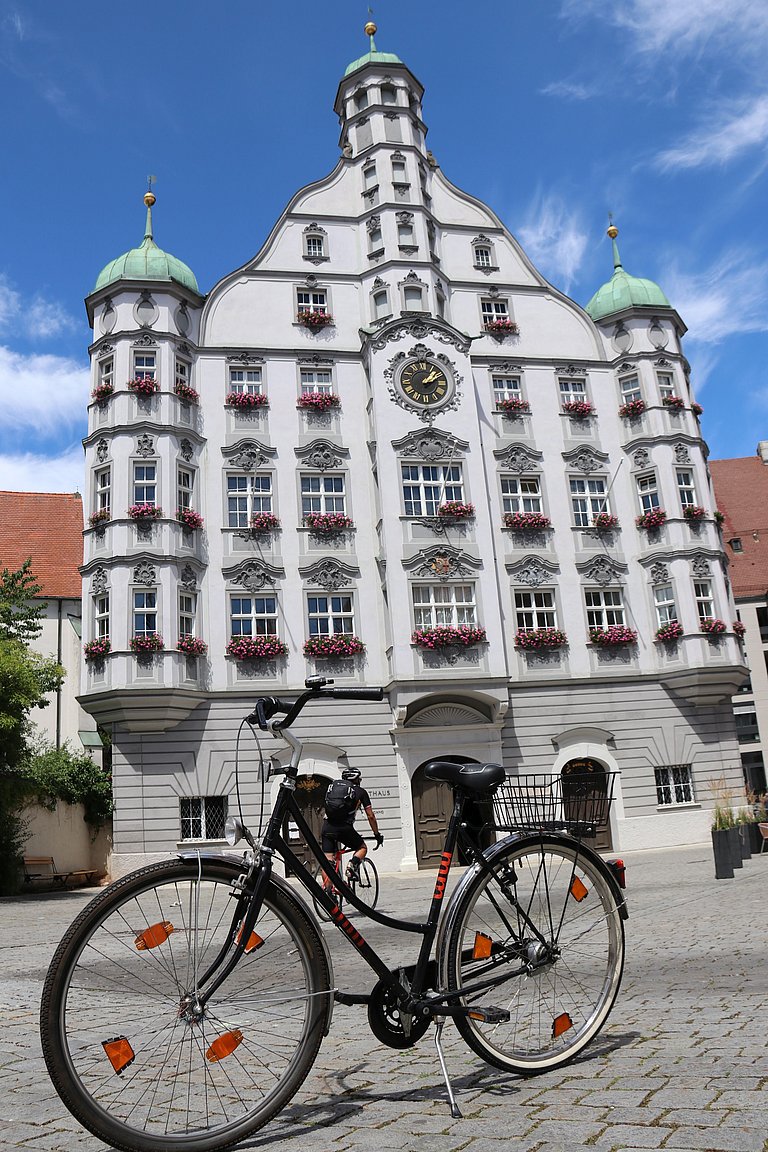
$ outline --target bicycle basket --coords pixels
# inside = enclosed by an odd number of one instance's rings
[[[598,828],[607,826],[613,797],[613,786],[616,773],[607,773],[595,778],[580,776],[552,777],[545,774],[528,774],[508,777],[499,787],[494,797],[494,815],[496,829],[509,831],[534,829],[566,831],[578,837],[593,836]]]

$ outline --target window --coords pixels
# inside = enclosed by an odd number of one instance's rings
[[[558,378],[558,385],[561,405],[567,402],[580,401],[586,401],[587,397],[586,384],[586,379]]]
[[[665,806],[690,803],[694,801],[692,773],[690,764],[657,767],[654,771],[658,806]]]
[[[642,395],[638,375],[631,375],[621,378],[619,381],[622,403],[628,403],[642,399]]]
[[[390,308],[389,304],[388,289],[380,289],[373,293],[373,313],[374,319],[379,320],[384,318],[390,315]]]
[[[711,583],[709,580],[693,580],[694,594],[698,615],[700,622],[714,618],[714,606]]]
[[[501,476],[502,507],[503,513],[537,513],[542,511],[542,504],[539,477]]]
[[[378,252],[383,248],[383,235],[380,227],[374,227],[368,231],[368,239],[369,253]]]
[[[136,636],[149,634],[157,632],[157,591],[153,590],[133,590],[133,634]]]
[[[99,363],[98,372],[99,370],[99,386],[103,388],[111,388],[114,383],[114,362],[112,356]]]
[[[509,319],[507,300],[491,299],[483,299],[481,303],[482,324],[488,324],[495,321]]]
[[[760,736],[757,719],[756,711],[753,710],[744,712],[735,712],[734,716],[737,738],[739,744],[746,743],[756,742],[760,740]]]
[[[585,603],[587,611],[587,621],[589,627],[604,628],[624,624],[624,612],[621,589],[601,589],[585,589]]]
[[[225,826],[228,814],[228,800],[226,796],[207,796],[203,797],[180,797],[179,802],[181,840],[219,840],[225,837]]]
[[[157,489],[156,483],[157,465],[153,464],[134,464],[133,497],[133,503],[155,505]]]
[[[309,636],[337,635],[342,634],[353,635],[355,631],[352,595],[335,593],[334,595],[307,595],[308,629]]]
[[[363,169],[363,176],[364,188],[367,190],[376,186],[377,182],[377,173],[375,163],[368,163]]]
[[[196,594],[184,591],[179,593],[179,612],[178,629],[179,637],[188,636],[193,636],[195,632],[196,606]]]
[[[191,508],[191,502],[194,478],[192,472],[184,468],[179,468],[177,475],[177,509],[180,510]]]
[[[533,630],[541,628],[557,628],[557,618],[553,591],[523,589],[515,591],[514,595],[517,630]]]
[[[397,101],[396,89],[391,85],[381,85],[380,90],[381,102],[385,104],[395,104]]]
[[[305,253],[308,257],[315,258],[323,258],[325,254],[324,236],[316,234],[310,234],[305,237]]]
[[[673,374],[665,372],[657,372],[657,381],[660,397],[662,401],[667,397],[675,395]]]
[[[415,247],[415,238],[414,229],[412,225],[408,223],[400,223],[397,225],[398,245],[401,247]]]
[[[676,479],[681,505],[683,510],[687,507],[693,507],[696,503],[696,494],[693,474],[691,471],[683,469],[676,469]]]
[[[423,288],[419,286],[409,285],[404,288],[403,294],[405,310],[419,311],[423,311]]]
[[[640,507],[643,513],[651,511],[660,507],[660,501],[657,486],[657,480],[655,474],[645,474],[636,478],[636,483]]]
[[[412,598],[414,610],[414,623],[417,628],[433,627],[439,625],[474,625],[476,621],[475,589],[473,584],[461,585],[435,584],[437,585],[414,585],[412,589]]]
[[[245,369],[229,368],[229,392],[254,395],[263,394],[262,369]]]
[[[503,400],[513,399],[518,400],[522,399],[521,378],[516,376],[499,376],[493,375],[492,382],[494,400],[497,405]]]
[[[677,620],[677,612],[674,597],[674,591],[671,584],[658,585],[654,589],[654,605],[656,614],[657,626],[660,627]]]
[[[407,183],[407,175],[406,164],[404,160],[396,160],[392,159],[392,179],[393,183]]]
[[[439,317],[444,318],[446,313],[446,298],[441,288],[437,286],[435,295],[437,314]]]
[[[111,507],[111,469],[108,467],[102,469],[98,469],[95,474],[95,509],[98,513],[104,511],[109,512]]]
[[[177,357],[175,363],[175,386],[189,386],[190,382],[190,373],[191,369],[189,363]]]
[[[95,598],[94,607],[95,636],[99,639],[104,639],[110,637],[110,598],[108,592]]]
[[[318,370],[300,369],[300,385],[302,394],[314,393],[321,394],[332,394],[332,374],[330,370]]]
[[[366,108],[369,102],[368,98],[368,94],[366,90],[360,90],[355,93],[354,98],[355,106],[358,111]]]
[[[324,290],[297,290],[297,311],[325,314],[327,313],[327,292]]]
[[[445,502],[454,500],[463,501],[462,465],[402,465],[404,512],[406,516],[433,516],[437,514],[438,507]]]
[[[277,599],[275,595],[257,596],[247,596],[231,595],[230,600],[230,627],[232,636],[277,636]]]
[[[302,516],[312,513],[345,513],[345,480],[343,475],[334,475],[324,474],[319,476],[313,475],[302,475],[301,480],[301,490]]]
[[[570,484],[571,502],[573,515],[573,524],[579,527],[589,527],[598,513],[610,512],[608,500],[606,480],[600,477],[590,477],[588,478],[570,478]]]
[[[135,379],[144,378],[142,379],[156,380],[157,376],[156,361],[156,353],[134,353],[134,372],[133,374]]]
[[[492,258],[490,246],[482,244],[474,245],[474,263],[477,268],[492,268]]]
[[[247,527],[253,515],[272,511],[272,476],[268,473],[257,473],[252,475],[248,474],[228,475],[227,480],[227,510],[229,527]]]
[[[762,643],[768,643],[768,609],[765,607],[757,607],[756,612],[757,620],[760,632],[760,638]]]
[[[743,544],[741,538],[731,538],[728,542],[734,553],[739,553],[743,552]]]

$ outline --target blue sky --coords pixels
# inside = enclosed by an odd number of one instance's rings
[[[703,415],[703,431],[714,458],[751,455],[768,432],[768,77],[768,5],[762,0],[513,0],[484,7],[461,0],[383,0],[374,6],[379,50],[396,52],[424,84],[428,143],[449,179],[490,204],[551,282],[583,305],[612,271],[606,224],[609,210],[615,215],[626,270],[658,281],[689,327],[685,345]],[[0,203],[4,225],[0,263],[0,489],[81,491],[89,339],[83,301],[105,263],[142,240],[146,174],[156,174],[155,238],[161,246],[191,265],[204,292],[257,251],[286,202],[298,188],[332,170],[338,156],[338,125],[331,106],[345,65],[365,51],[366,2],[335,0],[322,5],[301,0],[166,1],[153,6],[0,0]]]

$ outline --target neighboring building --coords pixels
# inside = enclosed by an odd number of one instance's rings
[[[232,787],[238,725],[258,693],[294,693],[316,671],[348,684],[383,684],[388,698],[380,705],[317,705],[301,719],[309,754],[299,791],[315,821],[326,783],[349,761],[361,766],[386,836],[384,865],[410,868],[433,863],[446,817],[446,791],[424,779],[423,765],[435,756],[504,761],[511,771],[620,773],[609,839],[619,849],[706,840],[713,774],[741,780],[730,698],[746,672],[736,635],[707,636],[701,621],[733,618],[703,443],[680,343],[686,327],[657,285],[624,272],[614,240],[614,274],[584,310],[544,280],[492,210],[448,181],[426,145],[421,85],[397,56],[376,51],[350,64],[336,94],[341,155],[331,174],[296,193],[258,254],[203,295],[190,268],[157,248],[148,193],[144,243],[105,267],[86,303],[91,324],[94,400],[89,409],[84,587],[87,640],[109,637],[111,653],[86,665],[82,703],[99,722],[114,725],[115,871],[174,849],[179,841],[220,839]],[[241,787],[247,817],[259,808],[255,746],[241,740]],[[434,627],[478,629],[456,636],[473,642],[434,648]],[[657,628],[677,620],[679,639],[656,643]],[[151,647],[163,633],[164,650],[137,657],[130,643]],[[207,643],[207,655],[188,654],[191,636]],[[178,514],[204,516],[204,527],[185,527]],[[264,658],[237,659],[250,648]]]
[[[102,746],[93,718],[80,707],[77,698],[80,691],[82,578],[80,572],[83,549],[83,505],[79,494],[0,492],[0,569],[19,570],[27,559],[31,557],[33,574],[41,588],[38,600],[46,602],[40,635],[30,646],[45,656],[54,656],[67,672],[60,690],[51,694],[46,707],[32,711],[30,718],[44,737],[59,747],[68,741],[74,751],[83,746],[92,754]]]
[[[750,675],[740,686],[733,704],[745,784],[758,794],[766,793],[766,757],[768,753],[768,441],[760,441],[754,457],[711,461],[711,468],[718,508],[724,514],[723,535],[730,564],[729,576],[740,619],[746,630],[744,642]]]

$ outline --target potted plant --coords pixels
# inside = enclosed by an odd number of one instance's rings
[[[608,512],[599,512],[594,515],[592,519],[592,526],[597,532],[611,530],[617,527],[619,522],[617,516]]]
[[[551,522],[549,517],[537,512],[526,513],[522,512],[516,512],[512,513],[505,513],[503,519],[504,527],[523,532],[539,531],[551,528]]]
[[[191,403],[197,404],[199,401],[199,393],[187,383],[182,380],[177,380],[174,386],[174,394],[182,400]]]
[[[746,627],[742,621],[737,620],[732,623],[732,629],[734,633],[739,639],[743,639],[745,635],[746,631]]]
[[[613,625],[605,627],[589,627],[589,642],[598,647],[611,648],[631,645],[637,643],[637,632],[625,625]]]
[[[103,508],[93,513],[89,517],[89,525],[93,528],[97,528],[102,527],[111,520],[111,511],[107,508]]]
[[[183,635],[178,639],[177,646],[177,650],[187,656],[194,657],[204,656],[207,652],[207,645],[201,638],[190,635]]]
[[[88,661],[93,661],[101,659],[111,652],[111,642],[109,637],[101,637],[86,642],[83,647],[84,658]]]
[[[225,401],[226,405],[243,411],[250,411],[268,407],[268,397],[264,393],[242,392],[233,391],[227,394]]]
[[[319,330],[325,327],[333,324],[333,318],[331,314],[326,312],[307,310],[300,310],[297,314],[297,322],[302,325],[311,330]]]
[[[451,500],[439,505],[437,513],[441,519],[458,521],[472,518],[475,514],[475,508],[473,504],[455,500]]]
[[[333,393],[322,393],[311,391],[300,394],[297,403],[297,408],[322,413],[340,407],[340,400],[339,396]]]
[[[703,407],[699,404],[695,402],[691,404],[691,411],[697,418],[701,416],[703,412]]]
[[[304,515],[304,524],[312,531],[320,535],[332,535],[346,530],[353,527],[353,521],[350,517],[342,513],[320,513],[311,512]]]
[[[713,517],[719,528],[722,525],[725,519],[725,516],[723,512],[719,510],[714,510]]]
[[[288,650],[286,645],[275,636],[269,635],[259,635],[255,636],[242,636],[232,637],[225,648],[226,655],[234,657],[237,661],[274,659],[286,655]]]
[[[469,625],[438,625],[431,627],[418,628],[412,633],[411,642],[414,646],[429,650],[433,650],[451,647],[467,647],[486,642],[487,636],[485,628]]]
[[[484,327],[485,331],[496,338],[502,338],[511,335],[515,335],[519,333],[518,325],[510,319],[505,317],[500,317],[485,322]]]
[[[320,659],[337,658],[355,656],[365,651],[365,644],[353,634],[339,633],[338,634],[318,635],[313,636],[306,640],[303,647],[304,656]]]
[[[204,520],[201,514],[189,508],[177,509],[177,520],[182,524],[185,529],[192,530],[203,528]]]
[[[708,635],[716,637],[723,635],[728,630],[725,622],[720,619],[714,618],[701,620],[700,627],[700,631]]]
[[[668,395],[663,397],[662,401],[663,405],[671,410],[679,412],[685,407],[685,402],[683,398],[677,395]]]
[[[93,399],[98,402],[104,402],[110,398],[114,393],[114,385],[110,382],[101,382],[93,390],[91,394]]]
[[[749,828],[752,818],[751,808],[742,807],[737,812],[735,816],[735,824],[739,835],[742,860],[751,859],[752,853],[750,841]]]
[[[701,522],[706,515],[706,510],[704,507],[695,505],[687,505],[683,510],[683,517],[690,522],[695,523]]]
[[[713,812],[713,820],[711,832],[715,867],[715,879],[734,878],[734,868],[731,855],[730,830],[732,823],[732,814],[730,809],[716,803]]]
[[[153,379],[146,376],[139,376],[128,382],[127,386],[128,390],[142,397],[152,397],[159,389],[159,384]]]
[[[594,407],[591,402],[584,400],[569,400],[562,403],[562,411],[571,416],[578,419],[585,419],[591,416],[594,411]]]
[[[631,419],[639,418],[646,410],[647,406],[644,400],[639,398],[628,401],[620,406],[618,410],[618,414],[623,417]]]
[[[164,651],[164,641],[162,635],[156,632],[142,633],[134,635],[129,642],[129,647],[133,653],[140,656],[158,653]]]
[[[514,641],[515,647],[526,650],[556,649],[565,646],[568,642],[566,633],[560,629],[553,627],[544,627],[533,629],[521,629],[517,631]]]
[[[672,643],[683,637],[684,631],[682,626],[678,620],[671,620],[658,628],[655,634],[655,642]]]
[[[163,516],[162,508],[153,504],[145,503],[137,503],[130,506],[127,511],[127,515],[132,519],[138,522],[151,522]]]
[[[666,511],[660,508],[654,508],[639,515],[636,519],[636,526],[641,529],[652,531],[661,527],[666,523],[667,517]]]
[[[507,397],[497,401],[497,406],[498,410],[508,417],[513,418],[521,415],[530,413],[530,405],[528,401],[518,397]]]
[[[251,531],[256,534],[266,534],[271,532],[279,526],[280,522],[277,516],[271,512],[255,513],[250,519],[249,524]]]

